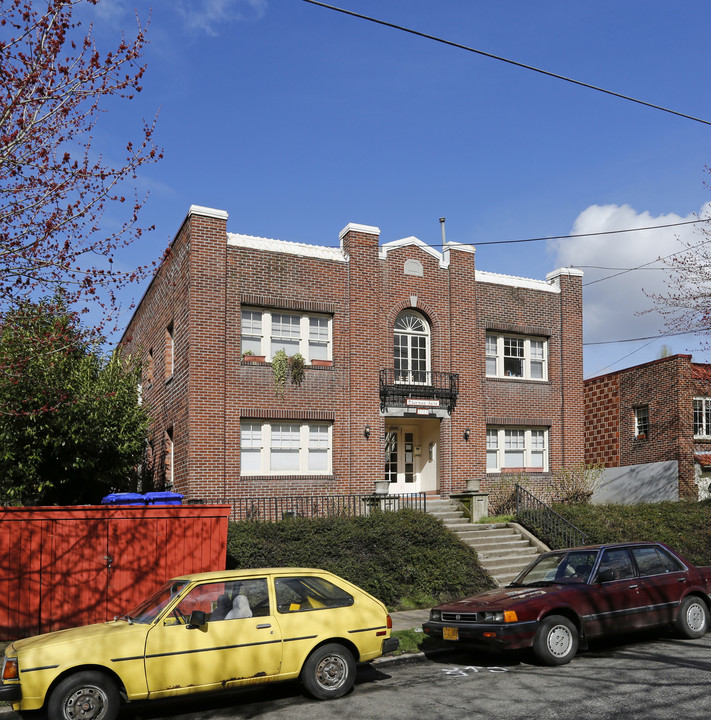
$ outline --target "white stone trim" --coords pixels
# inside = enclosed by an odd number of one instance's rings
[[[349,223],[339,232],[339,240],[343,240],[344,236],[349,232],[357,232],[367,234],[375,235],[379,236],[381,231],[379,227],[353,223]]]
[[[191,205],[188,212],[187,217],[195,215],[217,219],[221,219],[227,221],[228,217],[228,212],[226,211],[195,205]]]
[[[560,287],[558,283],[552,284],[546,281],[506,275],[484,271],[476,270],[475,275],[475,281],[503,285],[554,293],[560,293]]]
[[[383,260],[387,259],[388,252],[407,246],[413,246],[418,248],[431,256],[437,260],[441,268],[448,267],[444,262],[444,255],[414,236],[404,238],[388,242],[381,245],[379,251],[379,258]]]
[[[346,257],[340,248],[299,243],[233,233],[227,233],[227,245],[232,246],[275,252],[340,262],[346,262]]]

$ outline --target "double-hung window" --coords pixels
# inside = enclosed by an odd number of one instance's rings
[[[489,426],[487,430],[486,448],[487,454],[487,472],[495,473],[510,470],[524,470],[532,472],[546,472],[548,468],[548,430],[544,428],[525,428],[495,427]]]
[[[321,422],[278,421],[245,420],[240,423],[241,443],[241,475],[329,475],[332,471],[332,423]]]
[[[486,365],[486,375],[490,377],[511,378],[518,378],[530,380],[547,380],[547,342],[545,338],[487,333],[485,349]]]
[[[276,353],[282,349],[289,357],[299,353],[303,356],[307,364],[314,360],[332,360],[332,317],[327,315],[252,308],[243,308],[241,312],[241,352],[264,356],[270,362]]]
[[[634,434],[636,439],[645,439],[648,437],[649,429],[649,410],[647,405],[634,407]]]
[[[693,432],[695,437],[711,437],[711,398],[707,397],[697,397],[693,399]]]

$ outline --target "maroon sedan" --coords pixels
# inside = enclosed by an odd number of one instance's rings
[[[429,621],[423,624],[424,633],[449,641],[480,644],[503,649],[532,648],[539,661],[549,665],[564,665],[574,657],[579,647],[585,647],[588,639],[670,624],[685,638],[701,638],[708,630],[711,586],[711,567],[696,568],[663,544],[635,542],[583,547],[548,552],[540,556],[508,586],[486,591],[469,598],[439,606],[431,610]]]

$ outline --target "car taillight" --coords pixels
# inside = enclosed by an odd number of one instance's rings
[[[388,613],[386,622],[388,630],[389,629],[392,629],[392,619],[390,615]]]
[[[14,680],[18,679],[18,665],[17,658],[5,658],[2,675],[2,681],[10,680]]]

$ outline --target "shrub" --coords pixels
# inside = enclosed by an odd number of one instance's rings
[[[489,495],[489,507],[488,511],[490,516],[507,515],[513,515],[516,511],[516,485],[519,485],[525,489],[530,489],[531,484],[528,476],[524,473],[519,473],[515,474],[501,474],[498,479],[491,481],[487,487]]]
[[[574,466],[562,468],[554,472],[551,484],[551,491],[555,502],[559,502],[565,504],[585,502],[589,502],[602,477],[604,470],[601,465],[589,465],[582,464]]]
[[[352,582],[378,598],[390,607],[410,606],[417,597],[425,605],[465,596],[493,586],[493,581],[479,564],[476,553],[462,542],[435,517],[412,510],[402,510],[396,513],[378,512],[366,517],[347,518],[339,517],[317,519],[291,518],[274,523],[248,521],[230,524],[228,532],[227,568],[272,567],[315,567],[330,571]]]
[[[683,501],[625,505],[557,504],[554,509],[575,525],[588,534],[591,543],[630,541],[663,541],[695,565],[711,565],[711,500],[701,502]]]

